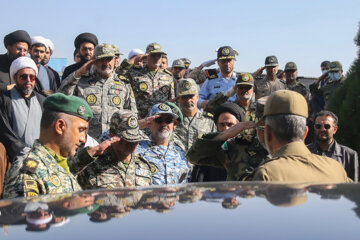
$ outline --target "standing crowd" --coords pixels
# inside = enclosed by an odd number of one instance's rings
[[[357,153],[351,149],[336,142],[334,138],[340,119],[332,112],[325,110],[334,91],[345,81],[341,63],[337,61],[321,63],[322,75],[308,88],[299,81],[296,62],[288,62],[282,72],[275,55],[266,57],[264,66],[252,73],[234,71],[234,64],[239,53],[228,45],[217,49],[216,59],[206,61],[192,70],[189,58],[177,58],[169,67],[167,55],[158,43],[149,43],[145,51],[134,49],[129,52],[128,58],[121,61],[121,52],[118,46],[110,43],[99,43],[96,34],[82,33],[75,38],[74,64],[66,67],[61,76],[47,64],[55,50],[52,41],[41,36],[30,37],[26,31],[18,30],[4,36],[4,42],[7,52],[0,56],[0,188],[3,199],[23,196],[30,197],[42,194],[74,192],[84,189],[113,188],[187,183],[209,181],[269,181],[292,182],[357,182],[359,177],[359,165]],[[217,63],[219,68],[208,68]]]

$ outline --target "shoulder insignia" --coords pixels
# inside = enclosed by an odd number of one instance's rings
[[[173,75],[168,69],[164,69],[164,72],[172,76]]]
[[[150,170],[152,175],[156,174],[159,170],[157,166],[153,163],[150,164],[151,169],[152,170]]]
[[[25,171],[27,171],[31,173],[35,173],[37,168],[39,164],[39,162],[31,158],[28,158],[24,161],[22,169]]]
[[[216,69],[208,69],[204,70],[207,76],[207,77],[209,80],[218,78],[218,74]]]
[[[203,115],[203,116],[213,119],[214,115],[212,113],[208,112],[204,112]]]
[[[39,192],[38,186],[36,180],[30,179],[24,179],[23,182],[25,192],[32,192],[36,191],[34,192]]]
[[[27,191],[26,193],[25,191],[25,195],[24,193],[25,197],[37,197],[38,195],[39,194],[33,191]]]

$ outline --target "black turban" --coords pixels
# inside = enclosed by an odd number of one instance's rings
[[[22,30],[18,30],[11,33],[10,33],[4,37],[4,42],[5,48],[8,46],[18,42],[26,42],[30,48],[31,44],[31,39],[29,35],[26,31]]]
[[[219,117],[222,113],[227,112],[235,116],[239,122],[243,121],[244,117],[242,110],[238,104],[231,102],[227,102],[225,103],[220,105],[215,111],[214,116],[214,120],[217,125],[218,119]]]
[[[78,35],[75,40],[74,43],[76,49],[79,49],[80,45],[85,42],[89,42],[94,44],[94,46],[98,45],[98,41],[97,36],[91,33],[83,33],[79,35]]]

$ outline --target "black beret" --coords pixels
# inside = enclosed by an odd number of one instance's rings
[[[78,49],[82,43],[87,42],[93,43],[95,47],[97,44],[98,46],[98,41],[97,36],[91,33],[82,33],[77,36],[74,42],[75,48]]]
[[[18,30],[11,33],[10,33],[4,37],[4,42],[5,48],[8,46],[13,44],[17,42],[26,42],[30,48],[31,43],[31,39],[29,35],[26,31],[22,30]]]
[[[235,103],[231,102],[227,102],[225,103],[220,105],[215,111],[214,116],[214,120],[217,125],[218,119],[219,117],[222,113],[227,112],[235,116],[239,122],[243,121],[244,117],[244,115],[240,106]]]

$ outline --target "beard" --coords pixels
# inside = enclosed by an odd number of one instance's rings
[[[154,138],[157,140],[163,141],[168,140],[171,136],[173,131],[167,127],[163,127],[157,131],[154,135]]]
[[[185,112],[192,112],[195,108],[195,104],[191,102],[184,102],[186,103],[181,103],[180,105],[181,109]]]
[[[325,142],[325,143],[330,141],[330,136],[328,132],[320,132],[320,133],[316,135],[318,141],[321,142]]]

